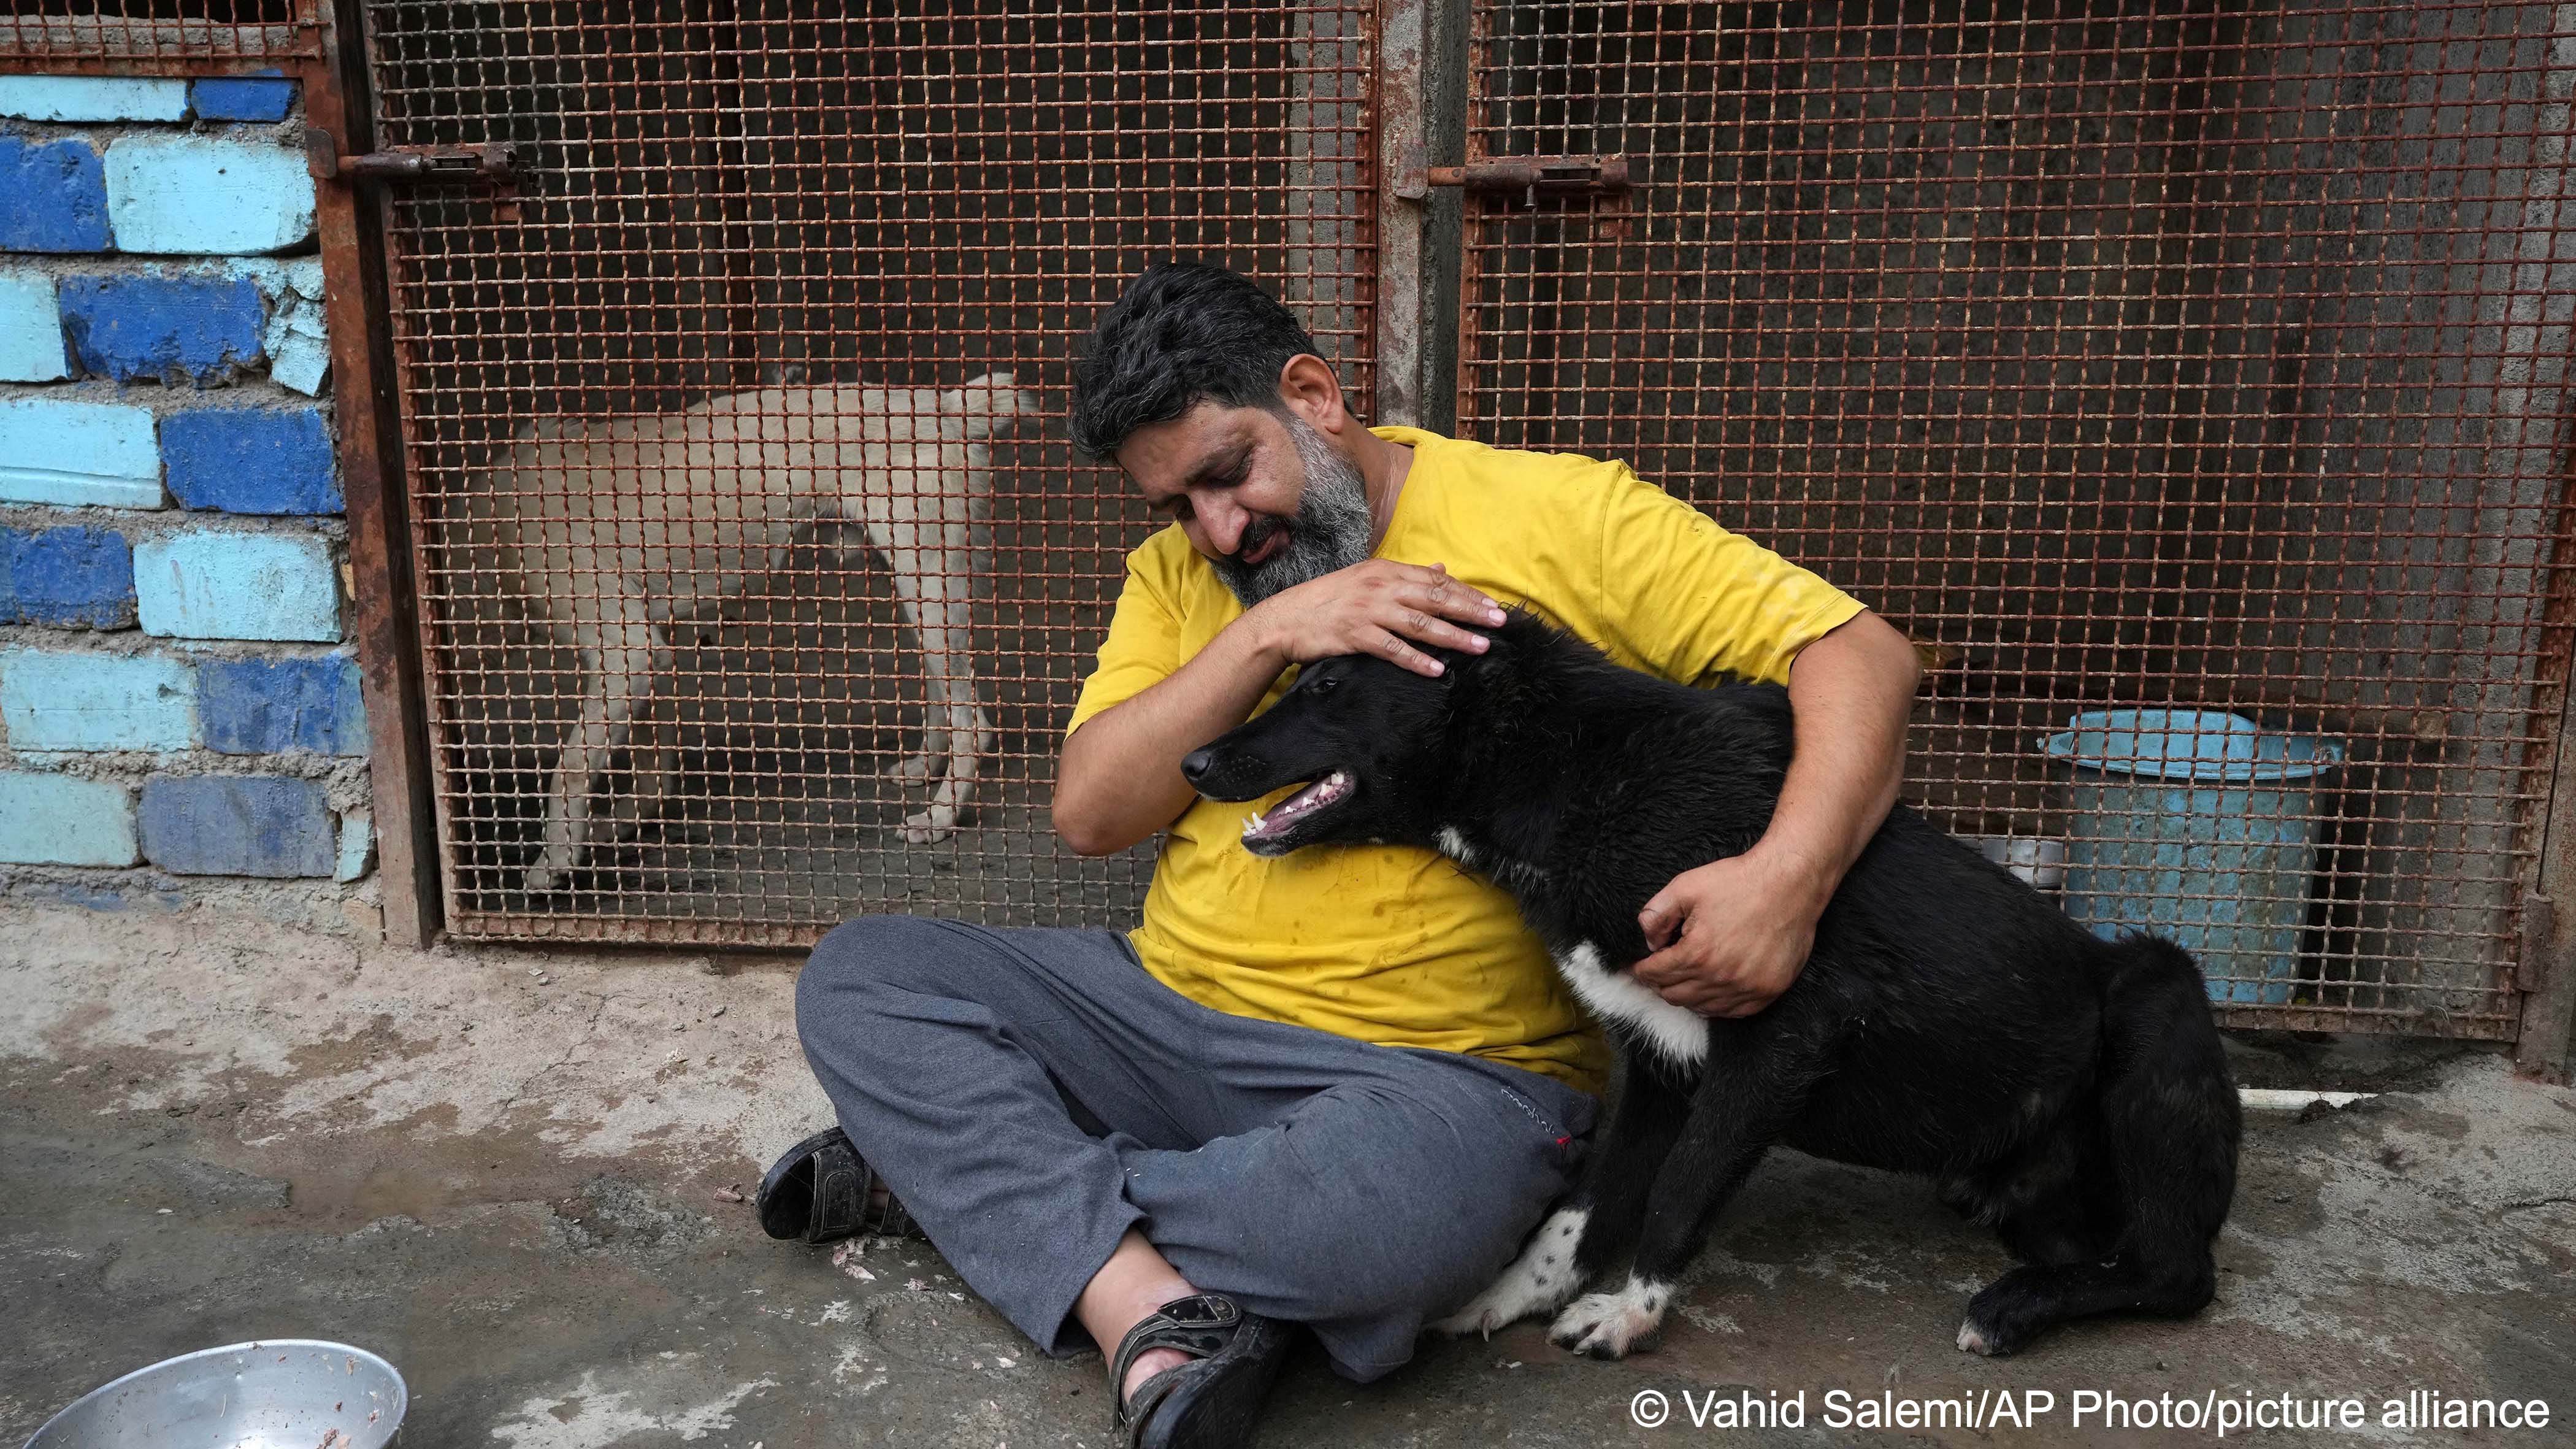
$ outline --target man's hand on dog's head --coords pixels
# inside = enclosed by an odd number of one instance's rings
[[[1420,566],[1373,558],[1282,591],[1249,610],[1238,623],[1249,627],[1280,668],[1348,654],[1366,654],[1388,659],[1425,676],[1441,675],[1444,666],[1417,646],[1427,645],[1480,654],[1488,640],[1461,625],[1500,626],[1506,617],[1498,602],[1447,574],[1443,565]]]
[[[1671,1003],[1707,1016],[1746,1017],[1761,1011],[1793,984],[1812,950],[1816,925],[1826,900],[1813,890],[1813,874],[1786,857],[1757,850],[1682,872],[1640,911],[1639,922],[1652,953],[1632,967],[1632,974]]]

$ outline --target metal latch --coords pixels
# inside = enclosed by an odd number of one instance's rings
[[[526,148],[507,143],[448,146],[397,147],[341,156],[331,135],[317,127],[306,130],[307,169],[316,179],[351,184],[361,180],[408,185],[478,185],[496,189],[501,220],[517,220],[517,189],[526,160]]]
[[[1428,167],[1424,178],[1429,187],[1457,186],[1472,193],[1520,193],[1533,203],[1538,196],[1595,195],[1623,195],[1631,189],[1628,157],[1614,156],[1495,158],[1458,165]]]
[[[1396,195],[1422,201],[1433,187],[1457,187],[1471,193],[1498,196],[1519,195],[1523,205],[1535,207],[1541,197],[1601,197],[1599,212],[1604,237],[1624,240],[1628,231],[1631,182],[1629,158],[1624,155],[1603,156],[1542,156],[1486,159],[1455,166],[1431,166],[1400,177]]]

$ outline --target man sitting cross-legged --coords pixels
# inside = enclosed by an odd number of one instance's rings
[[[1313,1332],[1338,1373],[1365,1383],[1406,1362],[1419,1331],[1482,1289],[1572,1179],[1592,1122],[1605,1050],[1506,895],[1425,851],[1363,847],[1257,858],[1239,844],[1245,808],[1197,801],[1181,776],[1181,758],[1262,708],[1301,662],[1366,651],[1436,674],[1421,645],[1477,651],[1504,602],[1531,605],[1632,665],[1694,683],[1732,676],[1787,681],[1798,713],[1796,755],[1771,828],[1755,850],[1680,875],[1645,908],[1646,935],[1659,949],[1635,974],[1679,1005],[1723,1016],[1757,1012],[1795,978],[1826,899],[1895,799],[1915,667],[1908,642],[1856,602],[1608,462],[1486,448],[1407,428],[1361,426],[1304,329],[1253,283],[1214,267],[1174,264],[1148,271],[1101,320],[1077,374],[1076,445],[1121,467],[1168,526],[1139,547],[1062,750],[1053,821],[1074,850],[1105,855],[1166,832],[1140,925],[1131,932],[995,929],[936,918],[870,917],[843,924],[818,945],[797,986],[799,1032],[842,1125],[791,1150],[762,1186],[761,1215],[773,1234],[817,1241],[869,1229],[899,1201],[969,1284],[1052,1354],[1096,1343],[1109,1353],[1118,1425],[1133,1445],[1240,1443],[1294,1324]]]

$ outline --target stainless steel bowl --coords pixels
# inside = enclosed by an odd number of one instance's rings
[[[364,1349],[318,1340],[265,1340],[202,1350],[138,1369],[89,1393],[53,1417],[29,1440],[25,1449],[383,1449],[392,1444],[407,1407],[407,1387],[391,1364]]]

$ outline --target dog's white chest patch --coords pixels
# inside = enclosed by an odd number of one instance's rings
[[[1585,941],[1556,956],[1557,968],[1579,998],[1599,1016],[1634,1027],[1642,1039],[1678,1066],[1697,1067],[1707,1056],[1709,1041],[1707,1021],[1696,1013],[1669,1002],[1629,974],[1608,969],[1596,945]]]
[[[1480,850],[1456,826],[1441,826],[1434,837],[1439,852],[1467,871],[1483,874],[1507,891],[1522,894],[1544,888],[1548,874],[1540,868],[1500,855],[1492,855]]]

